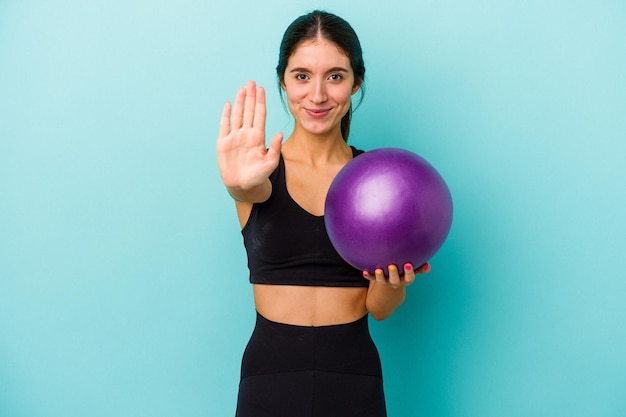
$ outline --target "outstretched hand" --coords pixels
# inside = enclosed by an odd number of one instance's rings
[[[416,269],[409,263],[404,265],[404,271],[401,275],[396,265],[388,265],[388,276],[385,275],[383,269],[377,268],[372,275],[367,271],[363,271],[363,276],[370,281],[374,281],[378,284],[398,288],[412,284],[414,282],[416,275],[428,273],[431,268],[429,263],[425,263]]]
[[[266,105],[265,100],[265,91],[262,86],[257,88],[254,81],[249,81],[246,86],[239,89],[233,106],[230,102],[226,103],[221,116],[217,146],[218,165],[223,182],[227,187],[243,190],[247,190],[263,184],[278,164],[283,134],[279,133],[272,138],[269,148],[266,147],[265,138]]]

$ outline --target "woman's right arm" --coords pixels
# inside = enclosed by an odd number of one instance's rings
[[[225,105],[221,117],[217,149],[218,165],[223,182],[231,196],[237,201],[243,203],[253,203],[265,201],[270,196],[272,189],[269,176],[278,165],[283,134],[279,133],[273,137],[267,149],[265,142],[265,123],[266,115],[265,92],[262,87],[257,88],[253,81],[249,81],[246,87],[239,89],[233,106],[229,101]]]

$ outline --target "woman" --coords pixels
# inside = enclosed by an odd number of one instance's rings
[[[414,270],[413,265],[388,265],[388,271],[358,271],[342,260],[332,246],[325,231],[323,218],[325,197],[333,178],[346,163],[362,152],[347,144],[352,110],[351,97],[362,88],[365,70],[360,44],[355,32],[345,20],[326,12],[314,11],[295,20],[287,29],[281,42],[277,74],[280,88],[295,121],[293,132],[283,144],[283,134],[276,134],[265,148],[265,92],[252,81],[239,91],[233,105],[226,103],[221,119],[217,151],[219,168],[224,184],[235,201],[247,253],[257,315],[256,327],[244,354],[237,410],[238,417],[386,416],[380,360],[368,330],[368,313],[378,320],[386,319],[405,299],[406,287],[414,281],[416,274],[428,272],[428,263]]]

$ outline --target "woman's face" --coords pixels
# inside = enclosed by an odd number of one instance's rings
[[[349,110],[351,102],[351,96],[358,90],[348,56],[333,43],[322,38],[305,42],[298,46],[290,57],[285,71],[283,88],[286,93],[288,106],[295,119],[296,130],[301,128],[310,133],[322,135],[339,132],[341,119]]]

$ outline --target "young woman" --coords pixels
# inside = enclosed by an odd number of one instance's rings
[[[360,43],[352,27],[337,15],[315,10],[295,20],[286,30],[280,48],[277,74],[280,87],[295,121],[293,132],[283,144],[283,134],[276,134],[266,148],[265,127],[266,110],[264,89],[251,81],[238,92],[233,105],[226,103],[222,115],[217,146],[218,163],[224,184],[235,201],[246,249],[257,314],[257,322],[243,359],[237,410],[237,417],[325,417],[340,416],[381,417],[386,415],[380,359],[368,329],[368,313],[378,320],[386,319],[405,299],[406,287],[414,281],[416,274],[428,272],[430,266],[425,264],[416,269],[411,265],[389,265],[387,276],[382,269],[360,272],[343,261],[331,245],[324,227],[324,201],[331,182],[342,167],[361,152],[347,144],[352,110],[351,97],[362,88],[365,71]]]

